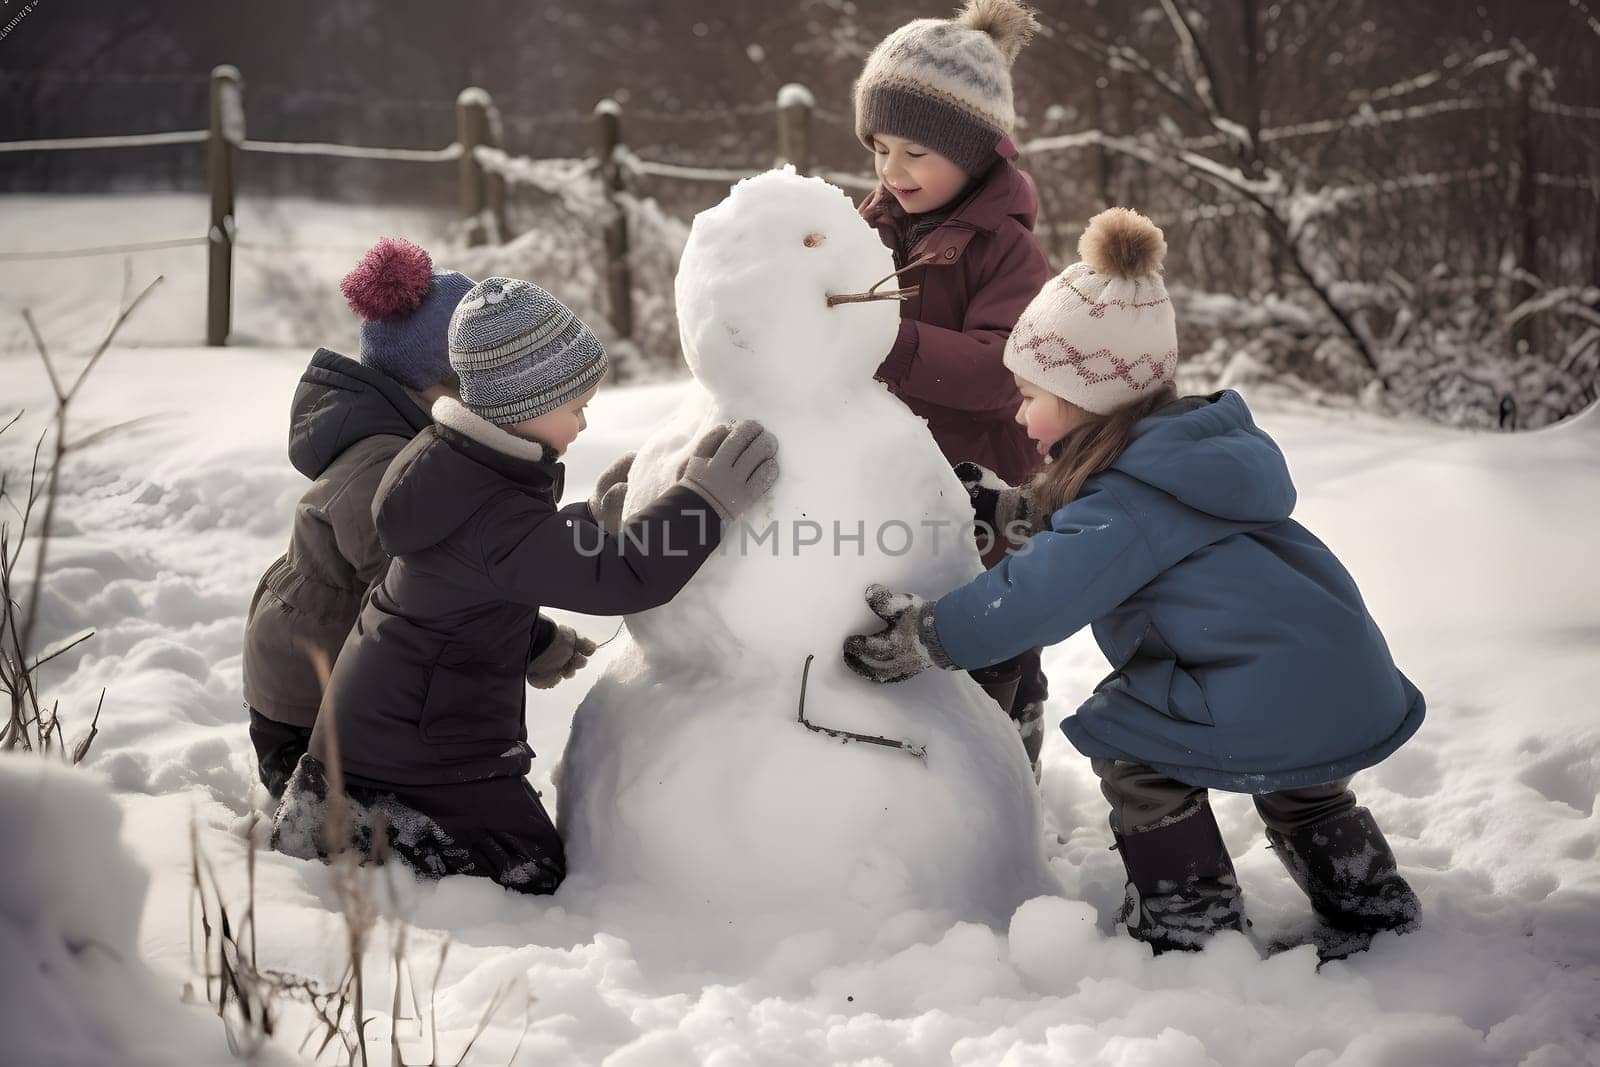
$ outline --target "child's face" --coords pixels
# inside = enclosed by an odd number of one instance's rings
[[[1089,417],[1084,410],[1014,374],[1022,399],[1014,420],[1023,427],[1041,455],[1048,454],[1050,448]]]
[[[873,136],[875,174],[908,214],[917,214],[937,210],[950,202],[966,187],[968,177],[962,169],[945,157],[915,142],[889,134],[880,133]]]
[[[507,424],[504,428],[519,437],[538,441],[553,448],[559,456],[565,452],[587,426],[585,408],[599,390],[597,384],[578,397],[559,408],[541,415],[515,423]]]

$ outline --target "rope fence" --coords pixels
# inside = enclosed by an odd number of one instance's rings
[[[19,152],[134,148],[205,142],[211,136],[207,130],[150,133],[146,134],[47,139],[0,142],[0,153]]]
[[[236,144],[241,151],[267,154],[323,156],[329,157],[406,162],[450,162],[460,159],[464,153],[463,147],[458,141],[437,150],[429,150],[352,146],[330,143],[298,142],[271,142],[246,139]]]
[[[210,243],[210,237],[191,237],[122,244],[36,252],[0,252],[0,261],[46,260],[93,257],[203,245]]]
[[[623,105],[603,99],[592,112],[501,113],[484,90],[469,87],[452,104],[271,85],[264,90],[285,99],[342,101],[366,107],[454,108],[458,133],[452,143],[433,149],[249,139],[245,134],[243,82],[238,70],[224,64],[209,76],[210,118],[208,129],[0,142],[0,153],[149,148],[205,143],[211,219],[204,235],[77,248],[0,252],[0,262],[58,260],[208,245],[207,344],[224,345],[232,328],[231,285],[234,247],[273,252],[316,251],[312,246],[239,240],[234,208],[243,155],[299,156],[395,163],[450,164],[457,168],[462,236],[468,246],[507,242],[515,236],[508,222],[508,189],[523,187],[560,200],[564,208],[603,237],[609,318],[618,336],[630,338],[634,321],[629,229],[644,224],[642,185],[658,181],[727,185],[761,172],[762,167],[705,167],[643,158],[623,141]],[[1260,129],[1254,134],[1264,143],[1492,110],[1497,102],[1469,95],[1405,105],[1399,99],[1432,86],[1453,86],[1463,75],[1508,61],[1511,53],[1499,50],[1349,98],[1354,110],[1342,116]],[[783,85],[773,101],[709,109],[626,111],[628,118],[649,123],[706,123],[772,117],[777,126],[777,160],[854,192],[870,192],[878,183],[868,175],[812,167],[812,122],[851,128],[853,117],[819,108],[805,86]],[[501,142],[506,125],[527,128],[592,125],[592,150],[583,156],[538,158],[508,154]],[[1402,176],[1362,185],[1323,190],[1321,210],[1337,210],[1345,203],[1407,190],[1493,177],[1498,169],[1494,164],[1466,171]],[[1034,138],[1021,146],[1029,157],[1104,147],[1112,142],[1154,152],[1161,146],[1092,129]],[[206,79],[188,75],[111,76],[0,71],[0,82],[44,81],[72,84],[192,84]],[[1580,120],[1600,120],[1600,107],[1553,101],[1542,94],[1520,98],[1524,111]],[[1536,186],[1600,195],[1600,176],[1549,173],[1526,169]],[[1175,142],[1188,150],[1223,147],[1240,135],[1227,130]],[[1184,221],[1230,216],[1242,209],[1224,201],[1182,211]]]
[[[708,168],[656,162],[642,159],[623,146],[619,146],[615,156],[616,162],[628,172],[633,175],[722,184],[737,182],[757,172],[753,170]]]

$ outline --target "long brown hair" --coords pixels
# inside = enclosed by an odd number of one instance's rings
[[[1128,445],[1134,425],[1178,397],[1172,383],[1164,383],[1149,394],[1106,415],[1088,414],[1086,421],[1077,426],[1050,449],[1051,459],[1029,483],[1028,492],[1039,514],[1048,515],[1076,498],[1087,479],[1109,467]]]

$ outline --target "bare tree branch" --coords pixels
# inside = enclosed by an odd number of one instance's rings
[[[124,304],[70,387],[64,391],[45,343],[28,308],[22,311],[49,377],[56,399],[55,426],[53,458],[45,483],[44,510],[39,530],[36,535],[37,549],[34,561],[33,580],[28,592],[28,601],[23,616],[20,644],[24,650],[30,646],[38,612],[39,598],[43,587],[56,503],[59,476],[70,448],[67,433],[67,420],[71,403],[111,345],[118,331],[145,298],[165,277],[159,274],[130,302]]]

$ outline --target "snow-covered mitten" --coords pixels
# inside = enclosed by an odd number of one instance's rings
[[[594,642],[578,634],[570,626],[558,625],[555,635],[545,649],[530,660],[526,674],[529,684],[538,689],[549,689],[572,677],[585,666],[597,647]]]
[[[629,451],[611,463],[599,476],[588,502],[596,523],[608,532],[614,534],[620,530],[623,508],[628,486],[628,478],[637,453]]]
[[[968,493],[978,523],[985,525],[997,536],[1004,536],[1014,543],[1020,543],[1038,531],[1043,525],[1025,489],[1011,486],[993,472],[972,461],[965,461],[955,466],[954,471]]]
[[[1150,944],[1157,955],[1170,950],[1198,950],[1219,931],[1245,929],[1241,895],[1231,861],[1209,804],[1203,800],[1176,816],[1148,829],[1114,834],[1127,874],[1126,899],[1120,916],[1130,936]]]
[[[1371,933],[1388,930],[1406,932],[1416,927],[1421,913],[1420,900],[1398,871],[1396,860],[1382,832],[1368,809],[1358,807],[1286,835],[1269,828],[1266,832],[1274,851],[1298,886],[1305,892],[1316,912],[1330,925],[1343,930]]]
[[[844,643],[844,655],[847,665],[858,674],[874,682],[888,683],[906,680],[928,668],[956,669],[944,651],[936,629],[933,615],[938,601],[927,601],[913,594],[894,592],[876,583],[866,590],[866,604],[888,626],[877,633],[847,637]]]
[[[778,477],[777,451],[778,443],[775,436],[754,419],[716,425],[697,440],[691,454],[681,466],[678,475],[680,482],[709,501],[725,523],[731,522],[770,490]]]

